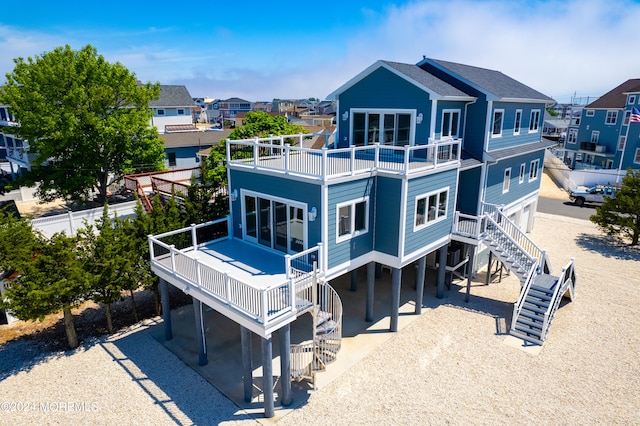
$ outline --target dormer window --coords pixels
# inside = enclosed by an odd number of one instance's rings
[[[627,104],[628,103],[630,105],[635,105],[636,101],[636,95],[629,95]]]

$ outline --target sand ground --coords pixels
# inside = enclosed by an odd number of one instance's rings
[[[473,284],[469,303],[464,303],[464,286],[454,284],[441,300],[426,293],[424,313],[330,383],[312,394],[303,406],[280,419],[279,424],[536,424],[640,424],[640,263],[640,250],[608,239],[589,221],[538,213],[531,239],[547,250],[556,275],[570,258],[575,258],[578,279],[576,300],[560,307],[543,348],[533,353],[515,345],[507,334],[513,306],[521,287],[513,275],[486,286],[482,274]],[[151,336],[148,328],[161,320],[155,319],[113,336],[87,342],[77,351],[38,355],[26,341],[0,345],[0,425],[55,424],[242,424],[269,423],[238,408]]]

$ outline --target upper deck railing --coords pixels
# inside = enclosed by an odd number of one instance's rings
[[[257,169],[278,171],[314,179],[325,180],[368,173],[375,171],[407,175],[459,164],[460,156],[460,140],[446,140],[424,145],[398,147],[375,144],[376,145],[333,149],[318,149],[302,148],[284,143],[287,139],[294,140],[300,135],[284,136],[227,141],[227,160],[229,165]],[[314,135],[305,135],[306,138]]]
[[[285,256],[285,278],[265,286],[259,286],[254,283],[245,281],[227,270],[217,269],[204,259],[205,253],[199,256],[195,255],[200,247],[229,238],[230,217],[149,237],[149,244],[151,263],[154,269],[163,271],[188,284],[189,291],[193,290],[193,294],[201,293],[242,314],[266,328],[287,315],[295,315],[298,310],[305,309],[312,305],[315,281],[313,272],[319,272],[322,264],[320,244],[300,253]]]

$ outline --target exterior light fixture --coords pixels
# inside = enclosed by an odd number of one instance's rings
[[[315,221],[317,215],[317,211],[316,207],[313,207],[308,213],[308,218],[310,222]]]

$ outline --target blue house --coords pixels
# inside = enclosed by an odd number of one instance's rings
[[[574,169],[615,169],[623,173],[628,168],[636,169],[640,168],[640,125],[634,123],[631,119],[633,108],[640,109],[640,79],[630,79],[605,94],[584,108],[580,118],[572,122],[568,130],[565,146],[565,163]]]
[[[425,58],[416,65],[379,60],[329,95],[337,104],[337,131],[325,139],[323,149],[304,148],[303,140],[318,135],[295,135],[227,141],[227,163],[231,210],[229,217],[150,238],[152,270],[162,279],[163,303],[167,303],[167,283],[193,295],[200,364],[208,362],[202,315],[203,306],[208,306],[239,323],[241,332],[245,398],[251,400],[252,384],[250,333],[261,336],[265,415],[273,416],[272,333],[279,333],[281,372],[293,380],[310,379],[336,358],[341,345],[342,303],[330,281],[345,274],[351,274],[354,291],[358,270],[367,269],[365,319],[372,322],[377,278],[382,268],[391,270],[390,331],[397,331],[403,269],[416,268],[415,313],[421,314],[427,266],[437,269],[436,295],[443,298],[447,275],[458,273],[467,277],[467,298],[474,270],[494,257],[522,281],[522,293],[514,305],[511,333],[530,342],[542,344],[561,298],[567,293],[572,297],[575,281],[572,262],[557,276],[551,275],[547,254],[526,236],[535,212],[546,143],[541,140],[544,106],[552,99],[496,71]],[[290,324],[308,313],[312,318],[311,340],[291,343]],[[279,396],[282,406],[291,403],[290,381],[281,378]],[[168,303],[165,310],[165,332],[172,337]]]

